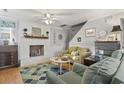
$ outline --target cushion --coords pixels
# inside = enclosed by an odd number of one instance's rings
[[[67,56],[69,59],[71,56],[71,54],[63,54],[63,56]]]
[[[69,50],[63,50],[62,53],[64,54],[68,54],[69,52]]]
[[[124,53],[123,56],[121,60],[124,61]]]
[[[122,63],[121,63],[119,68],[118,69],[118,70],[114,76],[111,83],[115,84],[124,83],[124,73],[123,75],[124,71],[124,61],[123,59]]]
[[[124,81],[123,81],[120,79],[116,77],[114,77],[111,83],[112,84],[124,84]]]
[[[84,52],[88,52],[89,50],[89,48],[82,48],[78,47],[78,51]]]
[[[70,55],[72,51],[77,51],[77,47],[70,47],[69,50]]]
[[[81,77],[79,75],[72,71],[70,71],[60,76],[61,79],[68,84],[80,84],[81,82]]]
[[[110,83],[113,76],[116,72],[120,63],[120,60],[113,58],[109,57],[105,59],[92,65],[86,69],[86,71],[84,73],[81,83],[88,84],[94,83],[97,84],[106,84]]]
[[[71,54],[73,56],[78,56],[79,52],[77,51],[72,51]]]
[[[76,63],[74,63],[73,68],[73,72],[74,72],[82,77],[85,71],[88,67],[88,66],[82,64]]]
[[[124,49],[121,49],[122,53],[122,59],[120,60],[124,61]]]
[[[111,57],[121,60],[122,56],[123,55],[122,50],[117,50],[113,52],[111,56]]]
[[[46,74],[47,78],[47,83],[52,84],[65,84],[65,82],[59,78],[58,77],[54,72],[50,71],[49,70]]]

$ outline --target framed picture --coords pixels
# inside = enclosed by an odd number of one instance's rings
[[[96,28],[89,28],[85,30],[85,33],[86,37],[92,37],[96,36]]]
[[[81,42],[81,37],[77,37],[77,42]]]
[[[32,35],[35,36],[41,36],[41,28],[33,27],[32,28]]]

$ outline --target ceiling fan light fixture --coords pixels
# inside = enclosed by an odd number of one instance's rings
[[[49,22],[48,19],[47,21],[46,19],[45,22],[48,26]]]
[[[49,23],[52,24],[54,22],[51,20],[49,20]]]
[[[51,18],[51,14],[47,13],[45,15],[46,18]]]
[[[42,19],[45,23],[46,24],[48,25],[54,23],[56,20],[55,16],[54,18],[52,13],[51,15],[48,11],[47,13],[45,13],[43,18]]]
[[[56,18],[54,17],[50,18],[53,20],[56,20]]]
[[[44,22],[48,25],[54,23],[52,20],[45,20]]]

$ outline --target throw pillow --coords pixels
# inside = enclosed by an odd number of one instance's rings
[[[79,55],[78,51],[72,51],[71,54],[73,56],[78,56]]]

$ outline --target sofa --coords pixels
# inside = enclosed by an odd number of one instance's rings
[[[72,60],[71,63],[76,62],[82,64],[84,63],[84,58],[85,58],[91,55],[91,53],[89,49],[90,48],[85,48],[79,47],[75,46],[77,47],[70,47],[69,49],[62,51],[61,50],[61,55],[60,53],[61,57],[65,57],[65,56],[71,59]]]
[[[113,84],[124,83],[124,74],[123,76],[124,70],[124,52],[121,50],[117,50],[112,53],[111,57],[108,57],[90,66],[89,67],[82,64],[76,63],[74,63],[73,68],[73,70],[65,73],[65,74],[58,76],[54,73],[50,71],[48,71],[46,75],[47,75],[47,83],[52,84]]]

